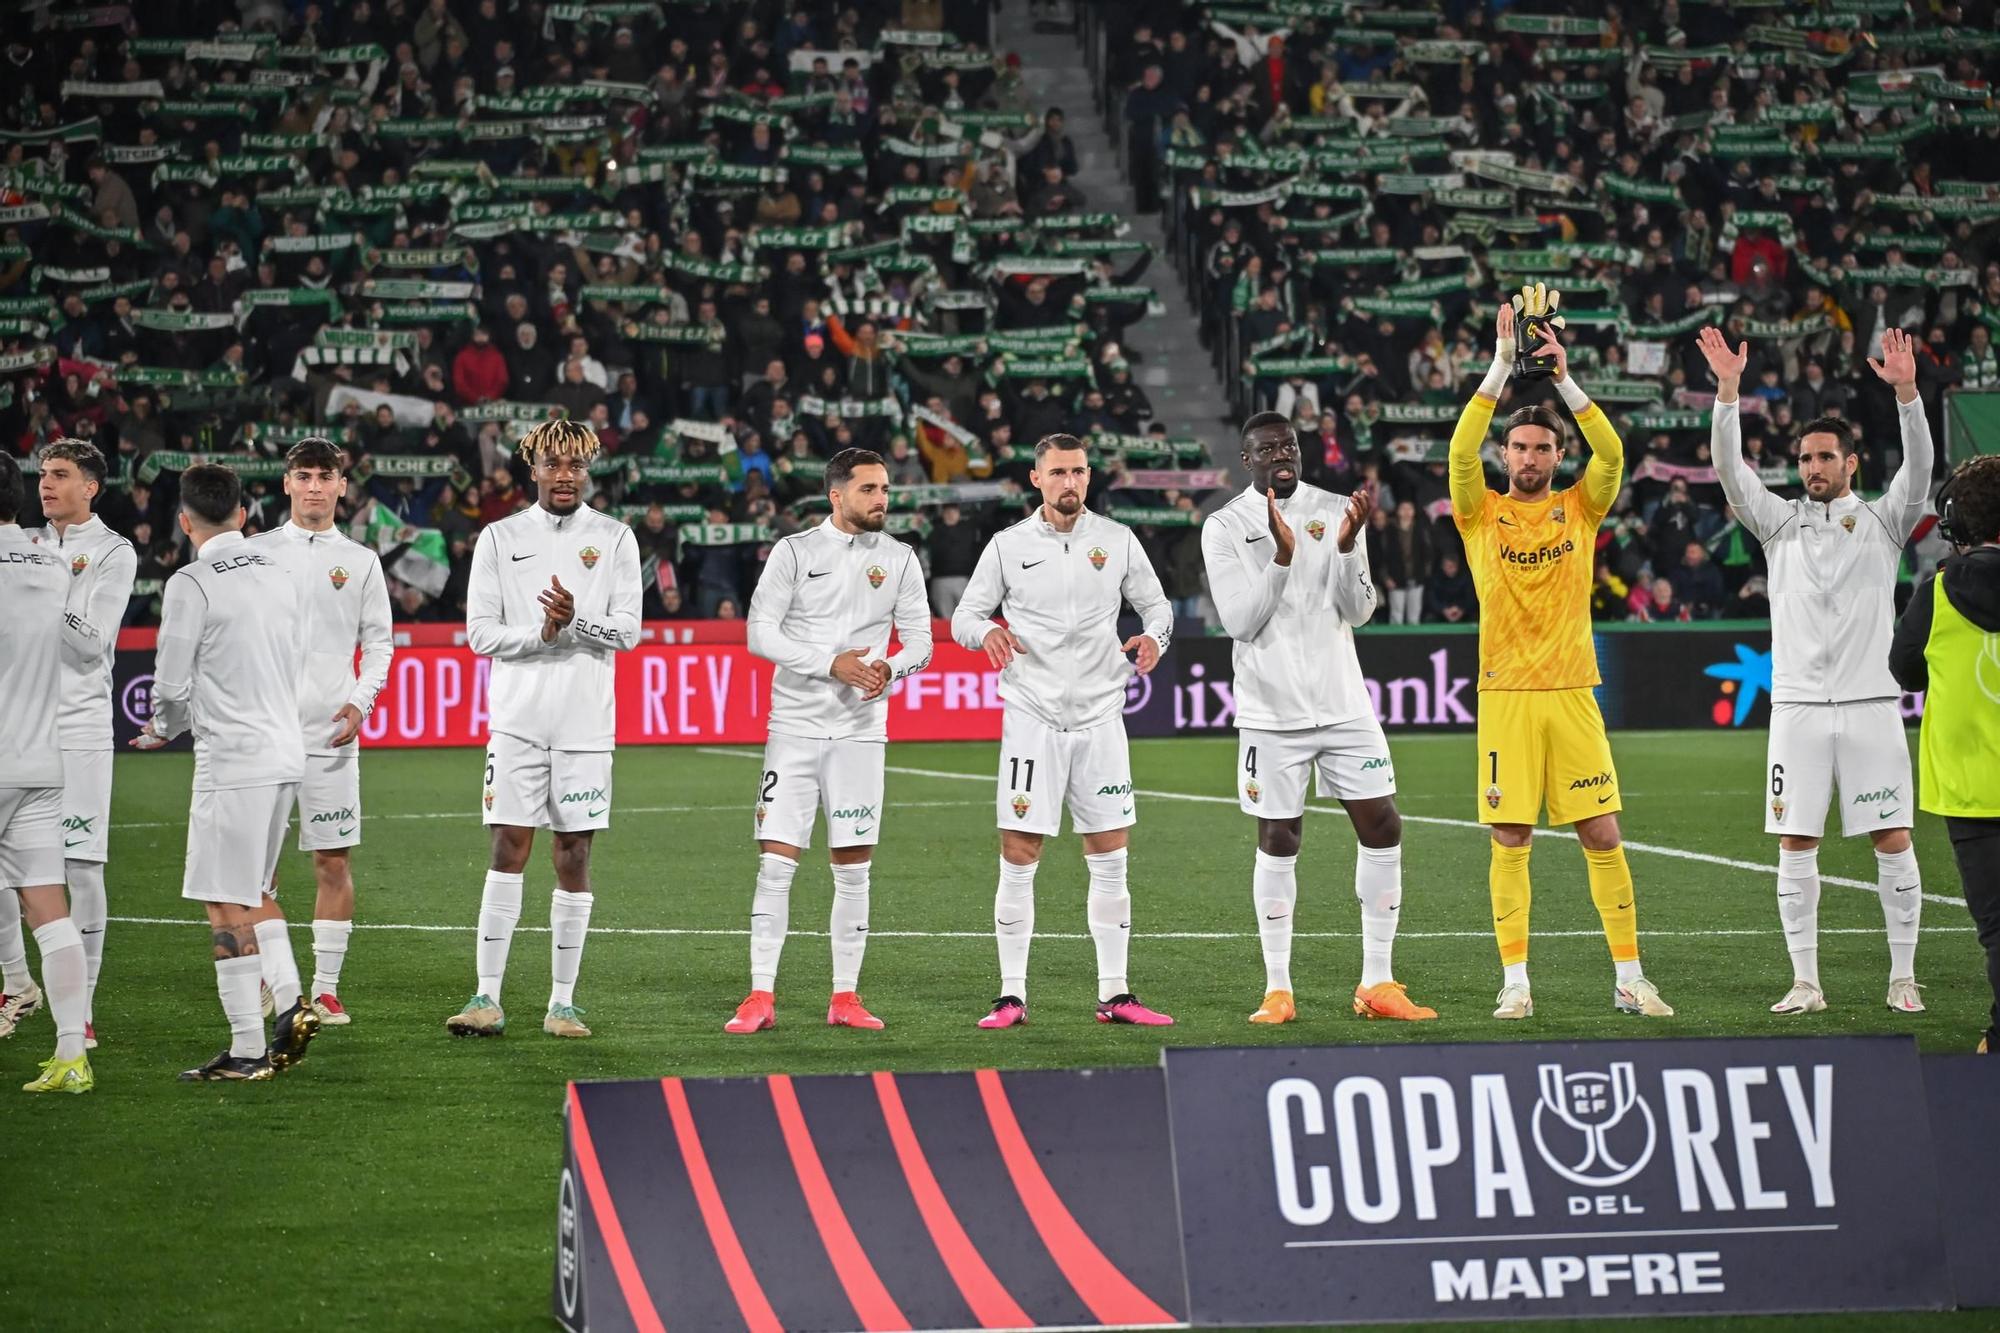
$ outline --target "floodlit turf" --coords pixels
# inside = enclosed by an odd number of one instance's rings
[[[1574,840],[1545,834],[1533,859],[1535,1020],[1516,1026],[1489,1019],[1499,975],[1486,902],[1486,836],[1473,826],[1474,756],[1469,736],[1393,740],[1406,818],[1406,893],[1396,973],[1442,1020],[1424,1025],[1362,1024],[1347,1012],[1359,964],[1351,834],[1338,810],[1308,816],[1294,969],[1303,1021],[1276,1031],[1245,1024],[1264,982],[1249,891],[1253,826],[1234,806],[1233,740],[1135,742],[1132,986],[1180,1021],[1169,1033],[1097,1025],[1080,850],[1072,837],[1052,843],[1039,878],[1030,1027],[986,1034],[972,1028],[997,991],[990,911],[995,875],[991,745],[893,745],[863,993],[887,1031],[827,1030],[829,874],[811,857],[795,886],[775,1032],[740,1039],[719,1030],[745,989],[755,750],[628,749],[617,756],[615,827],[597,840],[595,918],[577,997],[597,1035],[585,1043],[541,1036],[548,972],[546,847],[538,847],[504,997],[513,1029],[502,1040],[452,1041],[441,1026],[472,990],[472,932],[486,852],[477,814],[479,752],[372,752],[364,760],[365,841],[356,858],[361,908],[342,988],[356,1023],[325,1035],[302,1066],[267,1086],[177,1085],[173,1075],[226,1045],[203,929],[178,895],[190,764],[184,756],[120,756],[109,880],[113,918],[97,1012],[96,1092],[80,1099],[17,1094],[53,1041],[45,1013],[0,1047],[0,1328],[546,1328],[564,1079],[1153,1062],[1162,1038],[1186,1044],[1913,1031],[1931,1051],[1966,1050],[1982,1025],[1985,974],[1963,905],[1929,901],[1918,967],[1930,1013],[1906,1018],[1883,1008],[1888,960],[1875,893],[1831,882],[1875,877],[1866,840],[1826,845],[1821,964],[1831,1011],[1785,1022],[1765,1012],[1790,981],[1772,899],[1775,850],[1762,832],[1763,735],[1732,733],[1625,734],[1614,741],[1626,798],[1631,854],[1646,967],[1680,1017],[1645,1021],[1612,1012],[1612,974]],[[1755,1329],[1992,1328],[1993,1315],[1708,1321]],[[293,851],[280,869],[302,971],[310,972],[310,865]],[[1958,895],[1943,829],[1926,816],[1915,831],[1929,894]]]

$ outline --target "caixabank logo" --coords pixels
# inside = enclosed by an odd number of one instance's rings
[[[1926,1123],[1911,1120],[1896,1088],[1919,1085],[1914,1044],[1895,1038],[1799,1041],[1647,1042],[1290,1051],[1169,1051],[1168,1085],[1195,1323],[1260,1323],[1926,1307],[1947,1301]]]

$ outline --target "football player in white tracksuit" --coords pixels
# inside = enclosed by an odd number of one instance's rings
[[[1033,884],[1045,837],[1059,834],[1064,805],[1082,842],[1088,877],[1087,918],[1098,961],[1098,1022],[1160,1026],[1173,1019],[1142,1004],[1127,985],[1131,898],[1127,885],[1128,830],[1137,820],[1123,713],[1134,651],[1139,674],[1150,673],[1171,639],[1172,613],[1156,573],[1132,530],[1084,508],[1091,475],[1087,446],[1075,436],[1056,433],[1037,442],[1032,482],[1044,499],[1035,512],[988,542],[951,620],[953,638],[964,648],[983,651],[1001,673],[1000,692],[1005,704],[996,799],[1001,852],[994,916],[1001,975],[1001,995],[978,1026],[992,1030],[1026,1022],[1026,974],[1034,920]],[[1144,631],[1120,644],[1116,630],[1121,604],[1129,602],[1141,619]]]
[[[313,854],[316,888],[312,932],[315,966],[309,998],[323,1025],[342,1026],[351,1020],[337,992],[353,922],[355,898],[349,851],[360,842],[359,730],[387,679],[394,649],[390,602],[378,555],[334,527],[335,508],[346,493],[345,454],[324,437],[306,437],[288,451],[283,487],[292,504],[287,524],[250,540],[250,547],[286,566],[298,587],[305,648],[298,700],[307,762],[298,794],[299,848]]]
[[[65,565],[70,575],[64,625],[63,686],[58,721],[64,778],[63,819],[64,866],[72,916],[82,940],[87,964],[87,1005],[95,997],[108,912],[104,868],[107,857],[114,744],[111,713],[112,658],[136,573],[136,558],[131,544],[93,515],[90,506],[103,487],[107,464],[96,446],[83,440],[58,439],[41,449],[40,501],[48,525],[29,535]],[[27,974],[18,903],[0,892],[0,1036],[10,1035],[19,1018],[31,1013],[41,997]],[[87,1011],[85,1047],[97,1046],[92,1017]]]
[[[218,994],[231,1030],[231,1045],[204,1065],[180,1074],[188,1081],[257,1081],[296,1064],[319,1029],[319,1018],[305,1002],[283,915],[270,890],[305,759],[298,721],[297,691],[303,650],[302,623],[290,577],[279,564],[249,548],[242,535],[241,482],[227,467],[197,464],[180,474],[180,522],[196,554],[169,579],[163,597],[150,720],[131,745],[153,749],[185,731],[194,732],[195,764],[182,897],[204,903],[211,926]],[[278,1013],[272,1035],[266,1043],[258,987],[268,977]]]
[[[1344,498],[1301,482],[1299,443],[1286,417],[1261,412],[1244,423],[1242,455],[1253,484],[1203,523],[1202,546],[1212,599],[1232,640],[1239,745],[1239,808],[1259,821],[1253,886],[1268,990],[1251,1023],[1289,1023],[1296,1015],[1290,961],[1307,778],[1316,774],[1317,791],[1342,801],[1357,837],[1355,884],[1363,925],[1363,969],[1352,1003],[1356,1015],[1413,1021],[1436,1018],[1435,1010],[1412,1003],[1390,968],[1402,897],[1401,824],[1391,757],[1355,654],[1352,627],[1368,621],[1380,600],[1369,574],[1363,531],[1374,500],[1368,489]]]
[[[889,493],[887,466],[872,450],[847,449],[831,458],[825,478],[833,511],[822,523],[777,542],[751,599],[747,628],[749,650],[774,664],[767,742],[757,785],[753,833],[761,851],[751,910],[750,992],[724,1027],[730,1033],[753,1033],[775,1025],[774,983],[789,921],[790,888],[803,850],[810,848],[816,813],[824,809],[834,890],[830,924],[833,982],[828,1024],[878,1030],[884,1024],[864,1007],[857,991],[868,931],[871,858],[883,816],[887,696],[892,683],[929,665],[933,641],[925,580],[913,549],[884,533]],[[898,652],[887,651],[892,627],[902,643]]]
[[[1805,423],[1799,442],[1799,465],[1807,496],[1787,501],[1769,492],[1743,459],[1738,392],[1749,346],[1731,351],[1722,333],[1710,327],[1698,341],[1718,381],[1711,449],[1722,487],[1739,520],[1764,547],[1769,570],[1773,662],[1765,828],[1780,838],[1778,908],[1794,970],[1794,984],[1771,1011],[1792,1015],[1826,1008],[1818,974],[1817,919],[1821,889],[1817,853],[1832,792],[1838,786],[1842,835],[1871,837],[1891,957],[1888,1007],[1911,1014],[1924,1009],[1913,974],[1923,891],[1910,833],[1916,797],[1897,684],[1887,666],[1902,548],[1925,508],[1933,466],[1933,445],[1917,388],[1911,338],[1899,329],[1884,334],[1882,359],[1869,365],[1896,393],[1903,461],[1880,500],[1864,501],[1851,489],[1859,459],[1850,424],[1834,417]]]
[[[550,906],[552,987],[542,1031],[558,1038],[588,1037],[573,998],[592,906],[589,860],[593,833],[609,826],[615,734],[615,654],[637,646],[642,599],[636,539],[629,526],[582,503],[589,463],[599,450],[598,436],[586,425],[559,419],[539,425],[520,442],[538,492],[538,503],[484,528],[475,549],[467,596],[467,640],[474,652],[492,659],[489,686],[490,736],[483,777],[482,818],[491,829],[491,858],[482,893],[476,947],[477,992],[445,1025],[454,1036],[498,1036],[506,1029],[500,994],[512,935],[521,913],[523,877],[537,827],[553,830],[556,885]]]
[[[65,689],[67,641],[62,620],[71,577],[57,555],[31,542],[16,522],[24,497],[23,476],[12,457],[0,452],[0,662],[7,664],[7,706],[0,710],[0,899],[9,899],[28,920],[39,948],[48,1001],[57,1025],[57,1049],[24,1091],[86,1093],[95,1083],[85,1047],[87,986],[83,944],[64,897],[62,832],[63,776],[58,720]]]

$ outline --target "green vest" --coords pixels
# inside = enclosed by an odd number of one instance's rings
[[[1936,815],[1989,819],[2000,818],[2000,635],[1981,630],[1951,604],[1941,577],[1935,583],[1933,620],[1925,651],[1929,674],[1920,739],[1921,773],[1920,808]]]

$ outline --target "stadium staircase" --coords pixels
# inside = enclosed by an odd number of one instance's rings
[[[1090,211],[1116,211],[1130,218],[1132,238],[1145,240],[1155,258],[1140,281],[1154,290],[1164,311],[1134,325],[1128,342],[1144,359],[1133,363],[1134,378],[1151,400],[1155,415],[1173,437],[1202,439],[1214,466],[1241,473],[1233,432],[1225,427],[1220,412],[1230,398],[1198,336],[1199,318],[1176,274],[1173,247],[1163,230],[1159,213],[1138,215],[1133,191],[1122,170],[1119,142],[1101,109],[1077,31],[1038,31],[1027,0],[1013,0],[997,15],[995,50],[1020,54],[1023,82],[1039,106],[1062,108],[1078,157],[1077,185],[1087,195]]]

